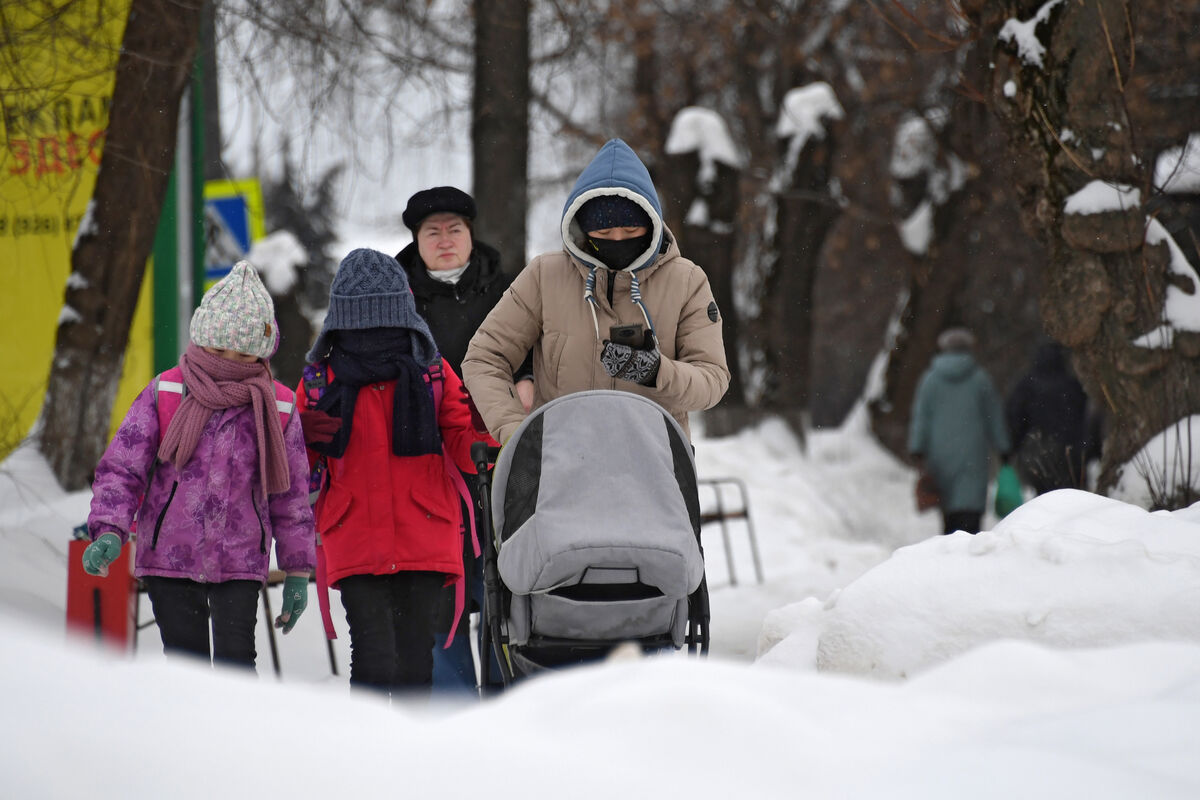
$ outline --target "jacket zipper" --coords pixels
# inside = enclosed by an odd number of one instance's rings
[[[171,502],[178,487],[177,479],[173,484],[167,500],[157,518],[151,545],[152,550],[156,549],[159,536],[164,519]]]
[[[251,502],[256,514],[256,518],[260,526],[260,553],[266,554],[266,538],[265,527],[258,507],[253,498],[253,494],[252,493]]]

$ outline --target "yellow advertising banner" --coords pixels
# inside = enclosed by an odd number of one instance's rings
[[[73,240],[92,196],[105,136],[118,56],[131,0],[77,0],[67,3],[34,0],[5,6],[0,22],[4,45],[0,50],[0,281],[0,340],[6,375],[0,383],[0,445],[11,444],[28,433],[39,415],[50,369],[59,319],[73,312],[63,306]],[[138,392],[152,377],[152,295],[148,270],[136,312],[113,416],[117,423]]]

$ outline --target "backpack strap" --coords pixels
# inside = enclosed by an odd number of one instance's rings
[[[181,369],[177,366],[163,372],[155,378],[155,397],[156,409],[159,425],[159,434],[160,440],[181,404],[186,391]]]
[[[280,415],[281,429],[286,430],[288,424],[295,412],[296,405],[295,400],[295,394],[290,388],[276,380],[273,381],[275,392],[275,401],[276,409]]]
[[[154,379],[156,408],[159,424],[160,439],[165,432],[187,393],[181,370],[178,365],[160,374]],[[286,428],[295,410],[295,396],[292,390],[277,381],[273,381],[274,385],[276,411],[280,414],[281,429]]]
[[[321,535],[317,531],[316,536],[317,563],[316,568],[317,598],[323,625],[327,639],[332,640],[337,638],[331,615],[327,566]],[[313,409],[333,379],[332,372],[325,360],[304,366],[302,377],[302,384],[306,406]],[[327,462],[325,456],[320,456],[310,472],[309,493],[309,503],[315,505],[325,485],[327,476]]]
[[[454,461],[443,436],[443,462],[447,474],[468,510],[469,525],[466,520],[460,524],[460,535],[465,535],[464,527],[470,531],[474,554],[477,558],[482,554],[476,531],[474,508],[474,499]],[[448,649],[453,642],[454,636],[466,605],[466,578],[465,573],[455,581],[455,608],[453,621],[443,649]],[[426,373],[426,380],[431,386],[434,398],[435,414],[439,416],[444,393],[444,377],[441,358],[431,364]]]

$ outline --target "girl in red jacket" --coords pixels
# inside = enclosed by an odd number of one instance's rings
[[[460,380],[440,356],[426,323],[417,312],[405,273],[394,258],[371,249],[356,249],[343,259],[331,287],[329,308],[321,332],[307,358],[311,363],[299,393],[307,429],[338,428],[327,441],[309,441],[311,462],[324,462],[325,475],[315,509],[325,581],[340,591],[351,637],[351,687],[427,695],[431,683],[433,624],[442,587],[463,580],[462,524],[455,469],[474,472],[468,448],[480,435],[475,432]]]

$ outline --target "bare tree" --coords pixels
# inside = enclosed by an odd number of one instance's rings
[[[181,98],[191,78],[203,3],[166,0],[133,0],[118,63],[104,151],[89,213],[81,226],[72,255],[72,278],[67,285],[64,305],[74,313],[61,315],[41,425],[40,447],[62,486],[70,490],[84,489],[105,446],[107,430],[133,314],[174,157]]]
[[[1027,227],[1045,244],[1049,265],[1040,305],[1047,332],[1072,350],[1076,369],[1090,396],[1102,401],[1108,422],[1099,488],[1107,492],[1138,469],[1137,454],[1155,435],[1180,436],[1190,462],[1189,416],[1200,411],[1200,334],[1170,312],[1169,297],[1194,297],[1200,288],[1194,252],[1195,232],[1176,198],[1165,192],[1171,176],[1154,176],[1164,154],[1183,145],[1200,126],[1200,105],[1196,97],[1200,9],[1195,4],[1161,0],[1096,0],[1087,3],[1002,0],[976,0],[961,4],[991,55],[974,76],[1009,135],[1014,181]],[[1189,464],[1173,478],[1162,475],[1152,505],[1174,508],[1196,500],[1196,470]]]
[[[473,192],[480,211],[475,233],[500,251],[504,270],[514,274],[524,267],[526,251],[526,215],[528,207],[527,174],[529,141],[530,67],[530,0],[474,0],[475,22],[475,54],[471,132],[473,159]]]

